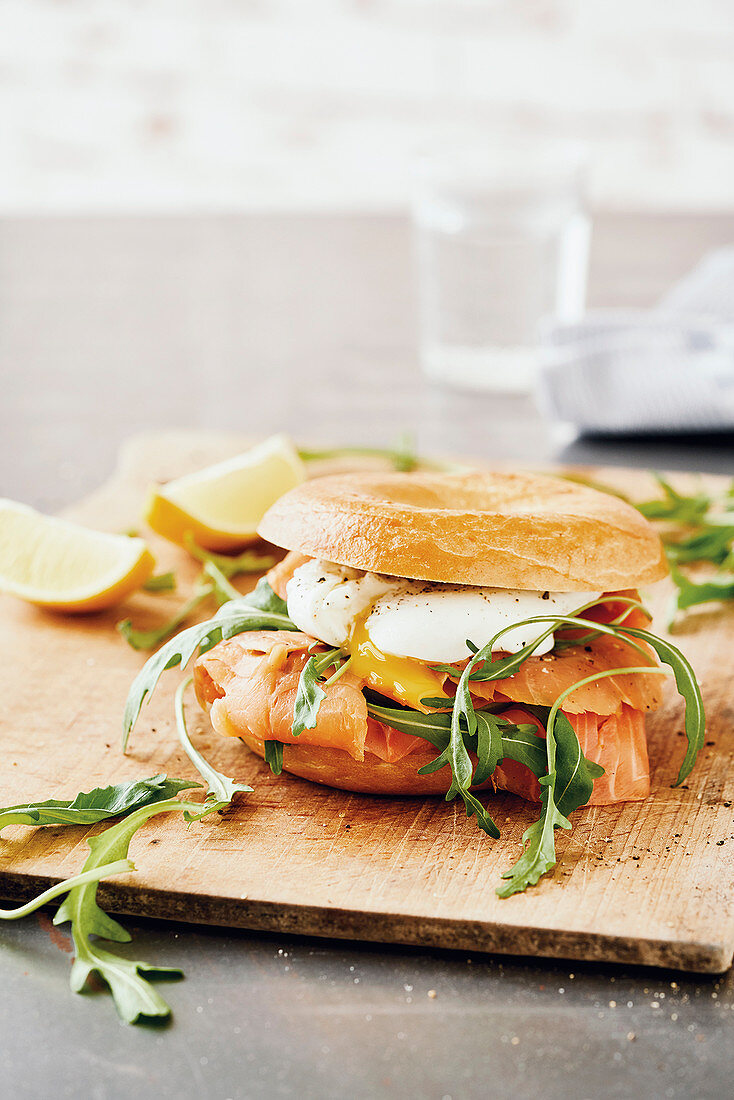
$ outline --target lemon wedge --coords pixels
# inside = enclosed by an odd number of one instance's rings
[[[153,571],[154,560],[143,539],[98,532],[68,521],[46,516],[25,505],[6,499],[0,499],[0,590],[37,605],[56,610],[83,612],[103,609],[118,603],[125,595],[141,586]]]
[[[289,438],[279,433],[241,455],[154,488],[149,494],[144,517],[149,526],[159,534],[180,545],[185,545],[186,534],[190,534],[199,546],[211,551],[228,551],[238,549],[256,540],[256,528],[267,509],[281,496],[307,478],[305,468]]]

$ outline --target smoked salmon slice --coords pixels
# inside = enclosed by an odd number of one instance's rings
[[[299,743],[344,749],[356,760],[363,760],[367,726],[367,708],[361,681],[347,673],[327,689],[314,729],[306,729],[296,738],[292,732],[294,706],[301,672],[311,654],[324,650],[304,634],[284,631],[263,631],[243,634],[219,644],[199,658],[194,667],[194,684],[199,702],[209,713],[214,730],[226,736],[239,737],[244,730],[260,741],[276,740],[289,744]]]
[[[396,763],[405,758],[415,751],[424,750],[428,747],[428,742],[419,737],[396,730],[370,717],[368,721],[368,730],[364,748],[366,752],[370,752],[381,760],[388,763]]]
[[[470,687],[472,697],[487,702],[518,702],[550,707],[561,692],[576,682],[605,670],[620,667],[639,667],[646,662],[640,653],[620,639],[602,635],[588,645],[570,648],[559,654],[528,658],[512,676],[497,681],[472,681]],[[562,706],[565,713],[574,714],[590,712],[601,715],[615,715],[623,704],[642,712],[656,709],[661,705],[660,676],[656,674],[621,675],[603,678],[579,688],[569,695]]]
[[[194,669],[195,688],[200,705],[208,711],[215,730],[227,736],[240,736],[243,731],[260,740],[277,740],[287,744],[309,744],[343,749],[360,762],[367,751],[387,763],[395,763],[427,745],[422,739],[388,727],[369,717],[361,682],[347,673],[326,689],[326,698],[321,705],[316,727],[297,736],[292,735],[293,709],[301,671],[311,653],[319,651],[307,635],[295,632],[261,632],[244,634],[216,646],[197,660]]]
[[[624,801],[634,801],[646,798],[650,792],[649,762],[645,732],[645,715],[624,703],[618,715],[606,716],[588,713],[567,715],[577,735],[583,754],[590,760],[604,767],[604,775],[594,781],[593,790],[588,805],[606,805]],[[526,765],[507,759],[498,766],[492,776],[497,788],[516,794],[530,801],[540,802],[540,787],[537,779]],[[502,717],[516,724],[531,723],[535,725],[539,736],[545,737],[545,730],[541,722],[530,712],[520,707],[511,707],[502,712]]]

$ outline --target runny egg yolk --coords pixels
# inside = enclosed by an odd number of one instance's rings
[[[365,621],[370,611],[356,622],[347,648],[351,657],[349,670],[361,679],[372,689],[414,709],[425,711],[425,707],[421,702],[422,698],[443,696],[445,692],[443,687],[444,677],[419,661],[383,653],[372,642],[366,629]]]

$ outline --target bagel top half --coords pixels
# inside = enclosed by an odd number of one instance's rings
[[[660,579],[668,572],[660,537],[637,509],[617,498],[577,483],[539,474],[479,471],[457,474],[426,472],[337,475],[306,481],[280,498],[263,517],[257,533],[269,543],[333,563],[392,576],[446,583],[540,591],[611,591],[638,587]]]

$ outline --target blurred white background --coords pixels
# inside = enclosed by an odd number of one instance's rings
[[[734,208],[734,0],[50,0],[1,0],[0,22],[0,212],[314,207],[377,208],[404,203],[413,153],[450,133],[481,142],[512,134],[549,135],[588,141],[592,154],[592,197],[597,207],[708,210]]]

